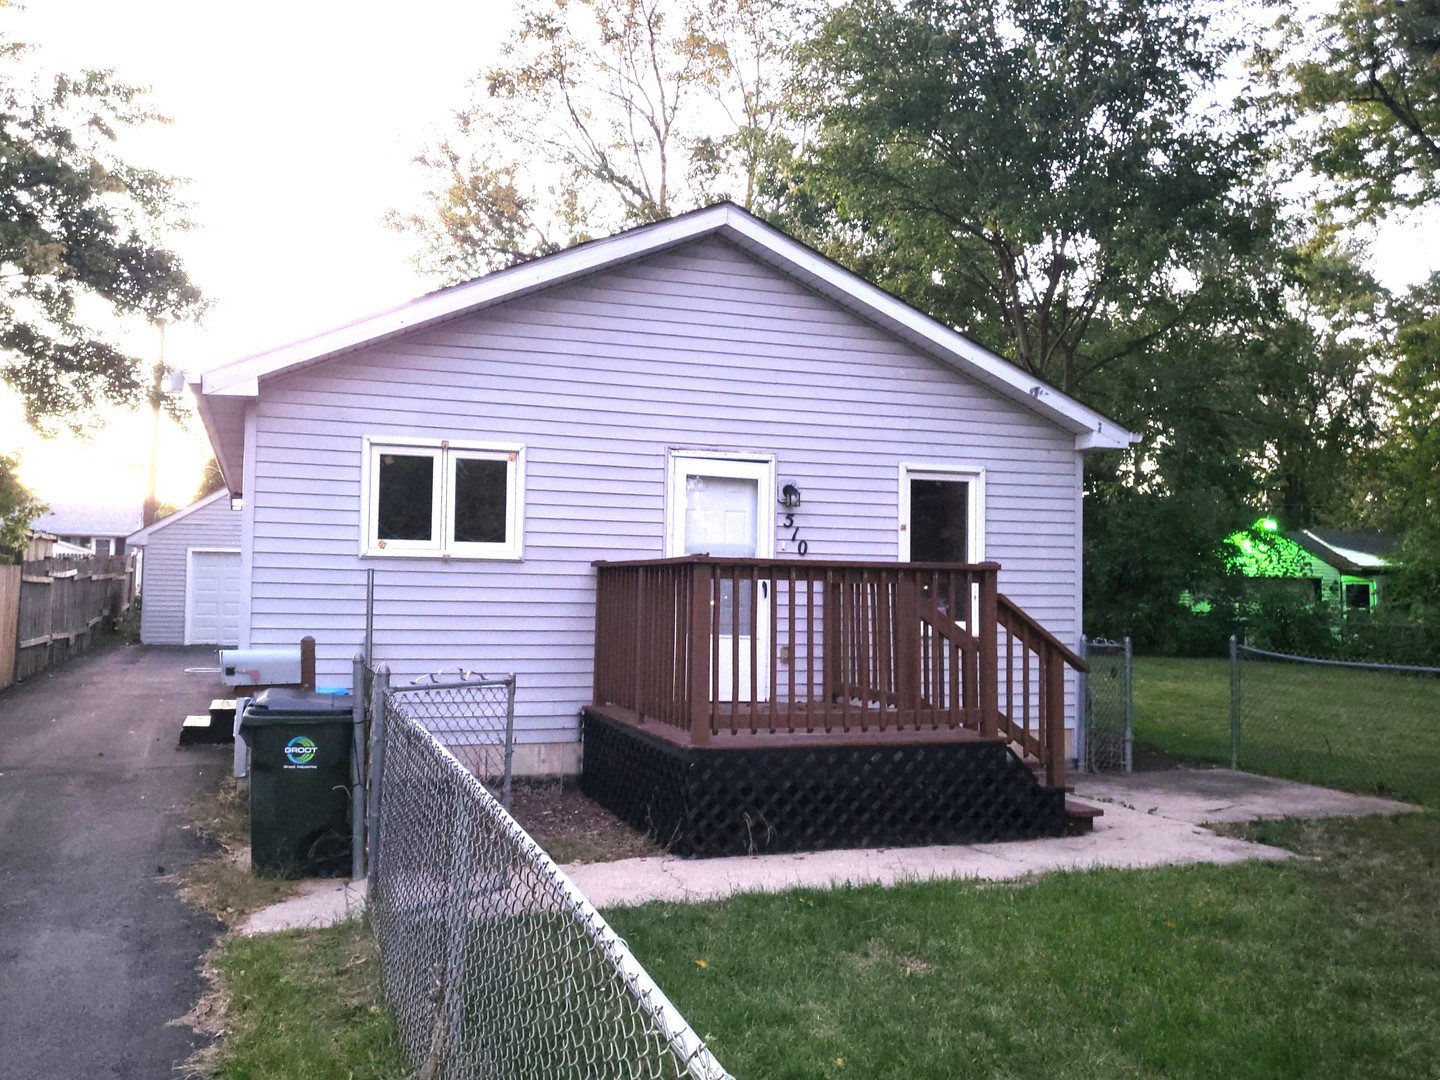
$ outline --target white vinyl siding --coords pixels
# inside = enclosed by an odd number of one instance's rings
[[[365,570],[376,569],[375,654],[402,680],[443,667],[517,673],[519,738],[528,742],[574,741],[579,707],[591,698],[595,559],[661,557],[665,551],[667,456],[676,448],[774,457],[777,483],[795,482],[804,496],[793,517],[811,558],[897,559],[901,463],[985,470],[985,556],[1002,564],[1001,589],[1065,642],[1077,641],[1079,599],[1077,457],[1073,436],[757,261],[726,241],[711,238],[261,383],[248,514],[253,514],[250,644],[290,644],[309,632],[317,637],[321,681],[346,681],[364,632]],[[371,558],[358,555],[366,438],[383,436],[524,444],[524,561],[512,563]],[[795,557],[794,545],[771,492],[777,556]]]
[[[228,495],[220,494],[211,501],[189,513],[182,511],[171,519],[162,519],[144,541],[141,590],[141,641],[147,644],[184,644],[187,582],[187,552],[197,548],[240,548],[242,513],[232,510]]]

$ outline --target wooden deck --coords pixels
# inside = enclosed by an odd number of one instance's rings
[[[961,744],[974,741],[1008,743],[1020,758],[1042,765],[1049,787],[1065,787],[1065,668],[1085,671],[1085,662],[997,590],[997,564],[935,564],[733,559],[693,556],[675,559],[597,563],[594,712],[680,747],[734,748]]]
[[[710,750],[745,750],[770,748],[947,745],[966,743],[1003,743],[1007,741],[1001,734],[987,736],[968,728],[951,728],[881,725],[841,727],[842,711],[833,707],[828,712],[832,726],[807,730],[802,727],[752,730],[743,726],[734,729],[724,726],[713,733],[705,747]],[[625,725],[680,747],[694,746],[687,733],[666,725],[646,721],[634,711],[611,705],[592,705],[586,710],[620,725]],[[734,711],[722,703],[716,711],[722,719]],[[805,713],[796,713],[783,720],[803,720]],[[809,714],[812,720],[827,714],[817,709]]]

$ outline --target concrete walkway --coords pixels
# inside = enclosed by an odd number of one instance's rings
[[[168,1076],[203,1041],[188,1028],[169,1023],[189,1011],[206,988],[197,966],[221,928],[212,917],[178,899],[171,875],[207,848],[186,825],[197,794],[216,789],[226,770],[228,747],[175,748],[183,716],[203,710],[219,688],[213,678],[185,675],[184,667],[204,663],[210,650],[125,646],[78,659],[0,693],[0,1079],[63,1080],[98,1077],[150,1080]]]
[[[932,879],[1013,880],[1054,871],[1099,868],[1131,868],[1202,863],[1225,864],[1255,859],[1281,860],[1293,857],[1289,851],[1216,835],[1200,823],[1286,817],[1355,816],[1412,811],[1409,804],[1349,795],[1296,783],[1223,770],[1173,770],[1167,772],[1103,778],[1077,777],[1077,796],[1105,810],[1092,833],[1075,837],[969,845],[845,851],[700,860],[659,857],[565,867],[567,874],[597,907],[626,906],[657,900],[693,902],[720,898],[741,892],[775,892],[800,887],[824,888],[844,884],[891,884]]]
[[[1008,881],[1053,871],[1289,859],[1295,856],[1285,850],[1216,835],[1201,824],[1289,817],[1359,816],[1413,811],[1412,805],[1226,770],[1179,769],[1126,776],[1077,778],[1077,796],[1105,810],[1092,833],[1076,837],[986,844],[841,851],[699,860],[654,857],[564,866],[565,872],[597,907],[629,906],[655,900],[691,902],[717,899],[741,892],[775,892],[800,887],[821,888],[847,884],[891,884],[932,879]],[[298,897],[255,914],[240,930],[247,934],[325,925],[356,915],[364,904],[364,883],[314,882]]]

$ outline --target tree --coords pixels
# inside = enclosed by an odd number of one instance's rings
[[[18,562],[23,558],[28,530],[34,521],[48,510],[48,506],[37,499],[20,480],[17,474],[18,460],[12,456],[0,454],[0,563]]]
[[[517,29],[504,46],[503,62],[476,79],[474,100],[456,116],[456,131],[416,157],[427,179],[420,210],[390,213],[389,224],[419,238],[417,264],[422,271],[454,282],[629,226],[652,222],[721,198],[740,198],[748,207],[759,199],[770,156],[785,152],[781,87],[789,32],[783,7],[771,0],[526,0]]]
[[[1301,116],[1319,119],[1319,128],[1301,147],[1311,167],[1340,186],[1331,201],[1373,218],[1392,208],[1422,205],[1440,194],[1440,0],[1335,0],[1335,9],[1323,14],[1291,15],[1281,20],[1282,46],[1259,56],[1279,92],[1279,100]]]
[[[160,245],[164,232],[184,225],[176,181],[151,170],[128,165],[114,148],[122,130],[161,119],[144,105],[142,90],[116,81],[108,71],[53,76],[46,85],[26,80],[26,46],[9,41],[0,27],[0,376],[21,396],[28,422],[42,428],[62,418],[78,428],[82,416],[99,404],[135,404],[146,389],[139,361],[92,326],[94,308],[107,308],[115,318],[187,318],[199,312],[201,300],[175,253]],[[0,19],[8,12],[8,0],[0,0]]]
[[[802,205],[792,219],[836,257],[930,313],[1000,351],[1037,377],[1074,394],[1094,372],[1136,353],[1157,353],[1178,330],[1207,322],[1233,303],[1234,263],[1274,231],[1276,207],[1258,180],[1264,147],[1256,130],[1203,103],[1238,44],[1210,31],[1194,1],[1158,6],[1136,0],[851,0],[831,14],[804,53],[804,110],[817,132],[812,152],[798,167]]]
[[[203,471],[202,478],[195,495],[195,502],[225,487],[225,482],[217,460],[212,456],[206,463]]]
[[[1399,554],[1400,570],[1386,584],[1386,605],[1440,623],[1440,277],[1438,273],[1397,301],[1394,316],[1397,325],[1393,361],[1380,382],[1386,415],[1382,438],[1370,458],[1368,514],[1372,524],[1404,535]]]

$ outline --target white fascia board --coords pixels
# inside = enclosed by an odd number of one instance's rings
[[[227,499],[230,497],[228,490],[224,488],[212,493],[184,508],[126,537],[127,544],[143,546],[154,533],[187,517],[197,511],[209,506],[223,496]]]
[[[1357,551],[1326,542],[1309,530],[1302,530],[1305,536],[1320,546],[1355,565],[1378,570],[1388,569],[1390,564],[1387,560],[1380,556]]]
[[[724,203],[534,260],[440,292],[289,345],[214,368],[201,378],[202,396],[257,397],[261,379],[347,352],[708,235],[722,235],[786,274],[836,300],[856,314],[921,347],[967,375],[1076,435],[1076,449],[1124,448],[1139,440],[1118,425],[854,274],[733,204]]]
[[[1085,445],[1077,439],[1077,449],[1126,447],[1139,440],[1114,422],[1029,375],[1021,369],[751,215],[737,210],[726,223],[729,229],[778,256],[792,275],[828,286],[827,293],[851,300],[850,309],[915,342],[928,344],[957,369],[1091,442]]]
[[[218,400],[214,400],[203,391],[203,376],[195,376],[189,384],[196,399],[197,409],[228,490],[232,494],[240,494],[231,478],[241,477],[240,461],[236,460],[225,440],[215,413],[217,409],[234,409],[237,405],[243,408],[243,401],[222,403]],[[243,441],[237,451],[243,458]]]

